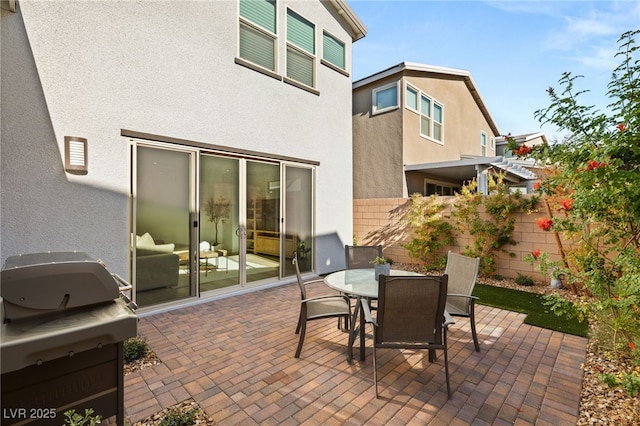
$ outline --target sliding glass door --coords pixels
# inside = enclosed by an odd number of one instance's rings
[[[200,155],[200,173],[199,204],[200,220],[198,245],[197,249],[199,261],[199,287],[201,292],[215,290],[240,284],[240,261],[239,257],[240,249],[237,230],[239,229],[241,212],[239,200],[240,194],[240,160],[232,157],[218,156],[204,154]]]
[[[286,183],[284,189],[285,209],[284,222],[285,248],[283,256],[287,261],[283,263],[283,276],[295,274],[291,261],[293,251],[297,254],[298,262],[301,272],[311,271],[313,267],[312,262],[314,249],[313,230],[313,170],[309,168],[304,168],[286,164],[284,168],[284,179]]]
[[[297,252],[302,272],[313,269],[313,168],[301,167],[281,161],[270,161],[208,152],[200,148],[174,148],[160,144],[138,144],[133,147],[135,170],[132,188],[133,204],[132,266],[137,302],[142,307],[223,292],[238,287],[272,281],[295,274],[290,260]]]
[[[281,202],[280,165],[276,163],[261,162],[246,160],[246,183],[245,187],[246,201],[246,283],[279,277],[279,273],[281,258]]]
[[[134,196],[133,214],[135,218],[131,249],[134,261],[131,267],[135,274],[136,301],[141,307],[179,300],[197,295],[195,285],[190,274],[190,262],[193,258],[189,247],[193,238],[191,224],[192,218],[194,185],[192,180],[195,161],[194,154],[190,152],[137,146],[134,153],[137,164],[133,192]]]

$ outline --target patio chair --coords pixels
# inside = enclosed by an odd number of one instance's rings
[[[349,298],[344,295],[329,295],[307,298],[306,289],[306,285],[318,282],[323,282],[323,280],[313,280],[306,283],[303,282],[297,260],[297,255],[295,253],[292,261],[295,266],[297,280],[301,294],[301,303],[299,319],[296,329],[296,334],[299,334],[299,340],[295,355],[299,359],[303,344],[306,330],[307,321],[328,318],[338,318],[338,322],[343,317],[348,327],[351,312]]]
[[[448,251],[448,254],[445,272],[449,277],[448,283],[448,292],[446,308],[448,312],[451,316],[466,317],[470,319],[471,330],[476,352],[480,351],[476,329],[475,320],[475,302],[478,298],[472,295],[478,274],[480,259],[465,256]]]
[[[382,245],[369,246],[363,246],[353,245],[355,246],[345,245],[345,259],[346,269],[361,269],[376,268],[373,262],[376,257],[382,257]],[[375,304],[375,299],[370,299],[369,304],[372,309],[376,309]],[[356,299],[352,295],[348,295],[350,299]]]
[[[448,276],[444,275],[439,277],[435,276],[391,276],[381,275],[379,280],[378,303],[377,317],[373,319],[367,303],[362,303],[366,322],[373,324],[373,366],[375,393],[378,399],[377,372],[377,349],[382,348],[419,349],[429,349],[429,362],[433,362],[435,358],[435,350],[442,350],[444,355],[444,361],[448,399],[451,395],[449,376],[447,345],[447,326],[453,322],[445,310]]]
[[[374,268],[373,260],[377,257],[382,257],[382,245],[370,246],[353,246],[345,245],[345,253],[346,269],[361,269]]]

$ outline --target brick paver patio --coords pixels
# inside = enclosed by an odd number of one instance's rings
[[[294,358],[298,336],[294,334],[299,308],[299,291],[295,283],[143,317],[138,329],[163,363],[125,376],[126,418],[133,423],[181,401],[192,398],[220,425],[331,425],[335,424],[370,425],[466,425],[575,425],[578,417],[582,376],[581,365],[585,360],[586,339],[523,324],[524,315],[478,305],[476,322],[482,351],[474,352],[468,320],[459,319],[449,332],[449,356],[452,398],[447,400],[442,356],[433,364],[428,363],[427,351],[380,350],[379,380],[380,400],[374,397],[371,348],[367,348],[366,362],[346,363],[347,334],[337,330],[337,320],[322,320],[309,322],[301,359]],[[314,283],[310,295],[331,293],[330,288]]]

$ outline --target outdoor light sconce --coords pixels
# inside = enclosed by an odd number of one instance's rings
[[[88,173],[87,162],[87,139],[78,137],[65,136],[65,171],[69,173],[83,175]]]

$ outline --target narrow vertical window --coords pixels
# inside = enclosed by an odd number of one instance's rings
[[[443,138],[443,107],[439,104],[434,102],[433,108],[433,138],[439,141],[442,142]]]
[[[239,56],[243,59],[272,71],[276,71],[276,0],[240,0],[239,45]]]
[[[310,87],[315,87],[315,25],[305,19],[291,10],[287,10],[287,77],[306,85]]]
[[[487,135],[485,132],[481,132],[481,154],[482,156],[486,156],[487,144]]]
[[[323,35],[323,59],[328,62],[343,70],[346,70],[345,48],[345,44],[339,40],[328,33],[324,32]]]
[[[424,136],[431,137],[431,99],[421,94],[420,111],[421,116],[420,129],[420,133]]]
[[[418,90],[415,89],[407,85],[406,87],[405,96],[405,106],[410,109],[414,111],[418,111]]]

